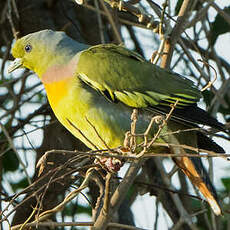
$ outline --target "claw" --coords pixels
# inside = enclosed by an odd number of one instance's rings
[[[105,169],[112,173],[115,173],[119,171],[120,169],[124,164],[125,163],[121,160],[115,158],[107,157],[103,157],[99,159],[94,160],[96,164],[99,164]]]

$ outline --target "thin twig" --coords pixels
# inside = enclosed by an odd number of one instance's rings
[[[108,151],[110,149],[106,142],[104,140],[100,135],[99,133],[93,124],[89,121],[87,117],[85,118],[86,120],[93,129],[98,138],[99,138],[104,145],[106,149],[107,147]]]
[[[133,109],[133,111],[131,117],[131,127],[130,131],[131,129],[130,134],[131,134],[129,147],[130,147],[131,152],[135,152],[137,144],[136,141],[136,135],[135,137],[136,131],[136,125],[138,118],[138,111],[137,109]]]
[[[98,24],[99,28],[100,38],[101,43],[103,44],[105,43],[104,30],[102,20],[99,6],[98,1],[99,0],[94,0],[94,4],[96,9]]]
[[[66,119],[71,126],[79,132],[82,136],[83,137],[84,137],[86,141],[90,143],[90,145],[91,145],[95,148],[93,149],[98,149],[88,138],[84,135],[82,131],[75,126],[67,117]]]
[[[14,145],[13,141],[9,135],[8,132],[3,124],[0,121],[0,126],[3,132],[6,137],[11,148],[15,153],[22,167],[27,179],[29,184],[31,184],[32,183],[28,173],[26,167],[24,163],[21,159],[21,158],[18,153]]]
[[[191,150],[197,153],[198,154],[192,153],[183,154],[165,153],[161,153],[147,152],[142,156],[143,158],[156,157],[176,157],[180,156],[187,157],[196,157],[200,158],[215,157],[221,157],[225,159],[228,157],[230,157],[230,153],[226,153],[224,154],[220,153],[216,153],[216,152],[203,149],[201,149],[186,145],[167,143],[153,143],[152,146],[173,147],[179,147],[183,149],[186,149]],[[114,158],[132,160],[136,160],[138,156],[136,156],[131,153],[129,155],[129,152],[125,152],[125,155],[121,155],[121,151],[118,149],[112,149],[110,150],[114,152],[109,154],[107,149],[103,149],[105,150],[85,152],[81,151],[74,150],[76,151],[58,150],[51,150],[46,152],[46,154],[55,153],[59,153],[63,154],[64,151],[67,154],[82,154],[85,156],[89,156],[93,157],[97,156],[110,157]],[[205,153],[207,154],[199,154],[200,152]]]
[[[210,80],[207,85],[200,90],[203,91],[211,87],[217,79],[217,73],[214,67],[205,61],[200,59],[197,60],[203,63],[203,64],[211,68],[214,72],[214,78],[211,82]]]
[[[58,222],[46,221],[48,222],[43,221],[45,222],[33,223],[28,223],[23,227],[51,227],[49,228],[53,229],[57,227],[74,226],[93,226],[94,223],[92,222]],[[19,229],[21,225],[16,225],[11,228],[11,230],[17,230]]]
[[[80,187],[69,193],[61,203],[52,209],[45,211],[40,214],[35,221],[31,222],[31,224],[37,224],[37,223],[47,219],[49,216],[57,212],[62,210],[65,206],[68,203],[72,200],[84,189],[88,186],[89,181],[91,178],[93,174],[93,169],[89,169],[85,178]],[[19,225],[12,228],[12,230],[15,230],[21,227],[23,225]],[[27,224],[24,226],[28,226],[28,224]]]
[[[108,218],[111,218],[116,211],[117,211],[120,206],[121,202],[123,201],[126,196],[126,193],[133,182],[138,172],[141,167],[141,165],[143,162],[143,160],[140,160],[132,162],[125,176],[116,189],[114,193],[111,198],[110,203],[109,216],[105,216],[101,211],[101,215],[99,215],[94,225],[94,230],[104,230],[107,228],[107,224],[109,220]]]
[[[172,114],[175,109],[177,104],[178,104],[179,101],[178,100],[172,105],[171,109],[167,115],[165,119],[163,119],[163,123],[160,125],[158,130],[151,141],[148,143],[147,148],[150,148],[151,146],[156,140],[159,136],[162,130],[165,126],[171,117]]]
[[[162,58],[161,67],[165,68],[169,68],[170,66],[171,61],[173,53],[174,46],[177,42],[179,39],[181,34],[184,30],[184,26],[189,16],[190,9],[192,2],[191,0],[184,0],[181,6],[178,16],[177,22],[175,26],[172,30],[170,35],[164,47]]]
[[[114,32],[116,38],[118,42],[118,43],[122,43],[123,42],[121,36],[119,32],[112,16],[110,12],[104,2],[104,0],[100,0],[100,2],[108,18],[108,20],[111,25]]]

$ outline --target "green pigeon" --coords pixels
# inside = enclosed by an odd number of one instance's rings
[[[121,46],[110,44],[103,44],[92,46],[82,44],[70,38],[63,32],[56,32],[49,29],[29,34],[17,40],[12,49],[12,54],[16,59],[9,67],[9,73],[20,67],[25,67],[35,72],[41,80],[45,88],[50,105],[58,120],[75,136],[91,149],[98,150],[123,146],[125,135],[130,129],[130,118],[134,108],[138,111],[138,119],[136,125],[136,134],[144,133],[153,117],[161,115],[166,116],[171,109],[171,105],[177,103],[170,119],[162,129],[160,134],[154,143],[168,143],[168,152],[177,153],[190,153],[194,151],[185,150],[177,145],[185,145],[223,153],[224,150],[201,132],[196,130],[190,131],[182,131],[193,128],[199,128],[198,124],[206,125],[223,131],[223,125],[203,110],[197,107],[196,103],[202,98],[201,93],[191,81],[174,72],[159,67],[147,61],[140,55]],[[221,211],[217,199],[217,195],[199,158],[175,157],[174,161],[178,165],[205,197],[216,215],[220,215]],[[149,132],[149,138],[153,138],[159,128],[159,124],[154,123]],[[154,147],[151,151],[162,152],[162,147]],[[137,143],[143,142],[143,137],[137,137]]]

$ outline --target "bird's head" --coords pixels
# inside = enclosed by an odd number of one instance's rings
[[[13,71],[18,68],[25,67],[35,72],[40,76],[46,71],[48,67],[52,65],[53,63],[58,64],[62,64],[69,61],[76,53],[84,49],[84,44],[79,43],[73,40],[69,37],[63,32],[58,32],[50,30],[44,30],[29,34],[17,40],[13,46],[12,50],[12,54],[15,59],[8,68],[9,73]]]

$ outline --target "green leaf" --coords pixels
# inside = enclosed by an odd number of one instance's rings
[[[15,192],[19,189],[22,189],[27,187],[28,185],[29,187],[28,179],[27,178],[23,178],[23,179],[16,183],[11,183],[11,186],[14,192]]]
[[[228,178],[221,178],[221,180],[223,184],[227,191],[230,191],[230,177],[226,177]]]
[[[14,171],[18,169],[19,165],[19,162],[17,157],[14,151],[13,150],[9,150],[8,152],[3,155],[3,170],[6,172],[10,171]]]
[[[182,4],[183,2],[183,0],[178,0],[175,8],[175,15],[178,15],[179,12]]]
[[[176,5],[175,8],[175,15],[178,15],[181,7],[184,0],[178,0]],[[197,10],[202,7],[202,4],[198,2],[197,2],[194,8],[193,9],[193,10]]]
[[[229,121],[230,117],[230,109],[229,111],[230,105],[230,101],[229,96],[230,95],[226,94],[223,99],[225,103],[228,106],[224,107],[221,103],[218,110],[219,114],[220,112],[225,118],[227,123]],[[206,91],[202,92],[203,97],[204,101],[206,104],[208,108],[208,112],[212,113],[212,108],[210,107],[213,99],[215,96],[215,94],[209,90],[204,90]]]
[[[215,96],[213,92],[209,90],[206,90],[202,92],[203,98],[206,105],[208,108],[210,106],[212,101],[214,97]]]
[[[229,32],[230,32],[230,26],[223,17],[219,14],[217,14],[214,21],[211,25],[211,45],[214,45],[219,35]],[[230,6],[224,8],[224,12],[230,15]]]
[[[71,203],[67,206],[66,206],[63,213],[68,216],[73,216],[75,214],[88,214],[90,216],[92,212],[91,207],[89,206],[85,206],[84,204],[84,206],[77,203]]]
[[[37,95],[39,103],[40,102],[44,102],[44,101],[46,98],[45,94],[43,92],[39,92]]]

